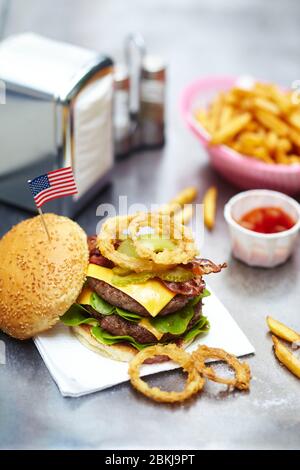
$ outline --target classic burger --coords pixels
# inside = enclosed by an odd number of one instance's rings
[[[39,216],[23,221],[11,229],[0,241],[0,329],[19,340],[29,338],[49,329],[60,320],[72,328],[75,334],[84,345],[97,352],[117,360],[129,361],[136,352],[152,344],[173,342],[184,347],[200,334],[207,332],[209,328],[208,320],[202,313],[202,298],[208,295],[202,275],[220,271],[224,265],[217,265],[208,260],[197,257],[197,250],[190,230],[172,219],[166,220],[162,215],[138,213],[132,216],[124,216],[107,219],[102,226],[99,236],[88,237],[76,223],[65,217],[52,214],[44,214],[50,237],[49,241]]]
[[[196,257],[197,251],[190,230],[180,224],[155,214],[138,214],[134,216],[115,217],[107,220],[103,225],[99,237],[93,236],[88,237],[89,253],[89,263],[85,285],[77,301],[62,318],[63,323],[72,327],[75,334],[82,343],[93,350],[117,360],[129,361],[137,351],[154,344],[174,342],[183,347],[187,346],[199,335],[208,331],[209,323],[206,317],[202,315],[202,299],[209,294],[202,275],[220,271],[225,265],[217,265],[208,260]]]

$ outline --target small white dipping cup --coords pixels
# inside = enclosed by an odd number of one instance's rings
[[[250,266],[270,268],[285,262],[291,254],[295,246],[300,226],[300,204],[292,198],[280,192],[269,190],[249,190],[238,194],[229,200],[224,209],[224,216],[229,228],[233,255]],[[245,214],[255,208],[272,207],[279,207],[294,219],[295,225],[290,229],[279,233],[267,234],[260,233],[249,230],[239,225],[237,221]]]

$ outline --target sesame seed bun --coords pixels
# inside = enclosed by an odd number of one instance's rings
[[[25,220],[12,228],[0,241],[0,329],[12,336],[19,339],[26,339],[51,328],[76,300],[84,284],[88,262],[88,248],[86,235],[79,225],[66,217],[48,213],[44,217],[50,236],[50,241],[42,224],[40,216]]]

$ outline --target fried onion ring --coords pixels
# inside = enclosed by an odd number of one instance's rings
[[[156,345],[148,347],[138,353],[129,364],[129,373],[131,383],[139,392],[152,399],[158,402],[170,403],[181,402],[189,398],[200,391],[204,387],[205,380],[197,371],[189,354],[174,344],[162,345],[156,344]],[[157,387],[151,387],[144,381],[140,377],[140,367],[145,361],[147,359],[158,355],[166,355],[181,366],[188,374],[186,385],[183,391],[178,392],[172,391],[164,391]]]
[[[163,265],[172,264],[186,264],[194,258],[198,253],[191,230],[167,214],[149,213],[141,213],[132,219],[129,225],[128,230],[133,241],[138,255],[142,258],[150,259],[157,264]],[[156,253],[150,246],[144,244],[140,236],[140,228],[154,228],[156,236],[172,240],[175,246],[172,250],[168,249],[164,249]]]
[[[240,390],[249,390],[251,375],[249,364],[240,362],[234,355],[230,354],[223,350],[218,348],[211,348],[201,344],[192,354],[192,360],[199,373],[205,377],[213,381],[231,386]],[[235,370],[235,378],[226,378],[217,376],[213,368],[206,366],[205,361],[209,358],[218,359],[227,362],[230,367]]]
[[[131,215],[120,216],[107,219],[103,224],[97,242],[97,246],[103,256],[115,263],[117,266],[137,272],[152,271],[166,269],[170,269],[170,266],[159,266],[151,260],[143,259],[130,256],[124,253],[121,253],[116,250],[115,244],[117,240],[124,238],[124,232],[127,231],[130,223],[136,216],[136,214]]]

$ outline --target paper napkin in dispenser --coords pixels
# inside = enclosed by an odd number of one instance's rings
[[[51,40],[31,33],[9,37],[0,44],[0,78],[6,85],[6,103],[0,106],[0,134],[1,148],[0,171],[0,199],[25,208],[34,209],[34,205],[27,186],[27,179],[57,168],[72,165],[79,192],[76,196],[56,200],[47,204],[47,210],[52,210],[71,215],[84,204],[108,181],[113,164],[112,129],[112,108],[113,88],[112,61],[107,57],[79,47]]]

